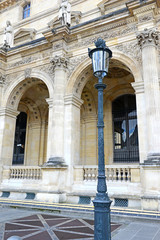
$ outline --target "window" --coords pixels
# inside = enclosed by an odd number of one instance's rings
[[[23,19],[24,19],[30,16],[30,3],[26,4],[23,8]]]
[[[23,164],[24,162],[24,158],[25,144],[26,132],[27,118],[27,114],[23,112],[21,112],[18,116],[16,122],[15,138],[14,143],[14,148],[13,161],[13,165],[16,164]]]
[[[139,161],[138,137],[137,118],[136,107],[136,103],[135,96],[133,95],[124,95],[120,97],[119,97],[113,102],[112,107],[113,118],[114,134],[114,162],[135,162]]]

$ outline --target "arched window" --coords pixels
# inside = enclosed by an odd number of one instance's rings
[[[24,19],[30,16],[30,3],[26,4],[23,8],[23,19]]]
[[[135,162],[139,161],[139,157],[138,138],[137,117],[135,96],[133,95],[124,95],[120,97],[119,97],[113,102],[112,107],[114,134],[114,162]]]
[[[13,165],[16,164],[23,164],[24,162],[25,143],[26,133],[27,118],[27,114],[23,112],[21,112],[18,116],[16,122],[15,136],[14,145],[13,161]]]

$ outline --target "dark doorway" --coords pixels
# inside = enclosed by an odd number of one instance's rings
[[[27,118],[27,114],[23,112],[21,112],[18,116],[16,122],[15,138],[14,142],[14,146],[13,161],[12,163],[13,165],[18,164],[24,164],[24,160],[25,144],[26,132]]]
[[[119,97],[113,102],[112,107],[114,134],[114,162],[137,162],[139,161],[139,157],[138,136],[137,117],[136,106],[136,102],[135,95],[124,95]]]

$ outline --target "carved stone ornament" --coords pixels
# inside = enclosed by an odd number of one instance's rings
[[[139,47],[137,41],[132,41],[134,42],[129,42],[124,44],[120,44],[114,47],[119,51],[124,53],[124,54],[132,57],[132,59],[136,60],[141,66],[142,62],[142,58],[140,50],[139,52]],[[113,47],[112,49],[114,49]]]
[[[31,77],[31,73],[32,69],[31,68],[27,68],[27,70],[26,68],[24,72],[25,74],[25,78],[30,78]]]
[[[153,44],[158,45],[159,41],[159,32],[155,29],[144,29],[144,31],[138,34],[137,35],[138,43],[140,46],[141,47],[145,46],[146,45]]]
[[[64,56],[58,56],[56,55],[53,59],[52,57],[50,61],[56,69],[56,67],[64,68],[68,68],[67,67],[69,61],[69,59]]]
[[[0,86],[2,83],[3,85],[6,79],[6,76],[1,73],[0,74]]]
[[[79,56],[78,56],[71,58],[69,63],[67,67],[68,69],[68,79],[70,76],[73,72],[78,66],[80,64],[87,59],[88,59],[88,54],[85,55]]]

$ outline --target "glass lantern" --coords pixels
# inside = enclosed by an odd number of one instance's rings
[[[96,47],[95,49],[88,49],[89,55],[89,56],[92,60],[93,71],[96,78],[102,78],[106,76],[108,72],[109,65],[109,61],[112,56],[112,51],[107,47],[106,46],[105,41],[103,39],[99,38],[95,43]]]

